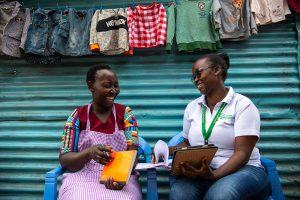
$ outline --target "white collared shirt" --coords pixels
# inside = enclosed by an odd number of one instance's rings
[[[227,104],[224,109],[215,125],[209,138],[207,143],[216,145],[219,148],[211,163],[211,167],[217,168],[224,164],[233,154],[235,137],[242,136],[255,136],[259,137],[260,129],[260,118],[259,111],[249,98],[246,97],[233,91],[232,87],[229,87],[229,91],[225,98],[220,102],[217,103],[212,113],[211,112],[206,103],[204,95],[194,100],[187,105],[184,115],[182,136],[188,139],[191,145],[203,145],[204,141],[202,133],[202,104],[207,107],[206,112],[206,130],[209,127],[214,117],[221,106],[222,102],[226,102]],[[255,147],[247,164],[261,167],[259,150]]]

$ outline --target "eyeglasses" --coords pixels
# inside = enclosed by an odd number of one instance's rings
[[[214,67],[215,66],[211,66],[201,69],[199,69],[194,73],[192,75],[191,79],[194,83],[194,81],[197,77],[199,79],[200,78],[203,71],[208,69],[209,68]]]

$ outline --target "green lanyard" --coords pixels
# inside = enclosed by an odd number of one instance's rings
[[[214,127],[217,121],[223,110],[227,104],[228,103],[223,102],[220,107],[215,116],[213,119],[213,120],[208,129],[208,131],[206,131],[206,108],[202,103],[202,133],[204,140],[204,144],[207,145],[208,143],[208,138],[210,137],[212,130]]]

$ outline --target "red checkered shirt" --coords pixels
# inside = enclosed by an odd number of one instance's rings
[[[167,28],[167,20],[166,11],[163,4],[158,4],[154,2],[149,6],[143,6],[139,5],[132,8],[128,8],[127,11],[128,30],[130,47],[145,48],[160,46],[164,46],[166,44]]]

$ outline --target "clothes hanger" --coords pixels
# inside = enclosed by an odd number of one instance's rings
[[[122,1],[123,7],[124,12],[125,11],[126,5],[125,4],[125,0]]]
[[[36,10],[41,8],[40,2],[38,0],[37,5],[37,7],[35,7],[33,6],[31,10],[33,11],[31,12],[35,12]]]
[[[60,0],[57,0],[56,4],[57,8],[57,10],[60,10],[59,1]]]
[[[21,7],[21,11],[24,12],[26,11],[26,9],[24,1],[21,1],[21,5],[22,5]]]
[[[102,14],[102,0],[98,0],[101,2],[99,2],[100,6],[100,14]]]

